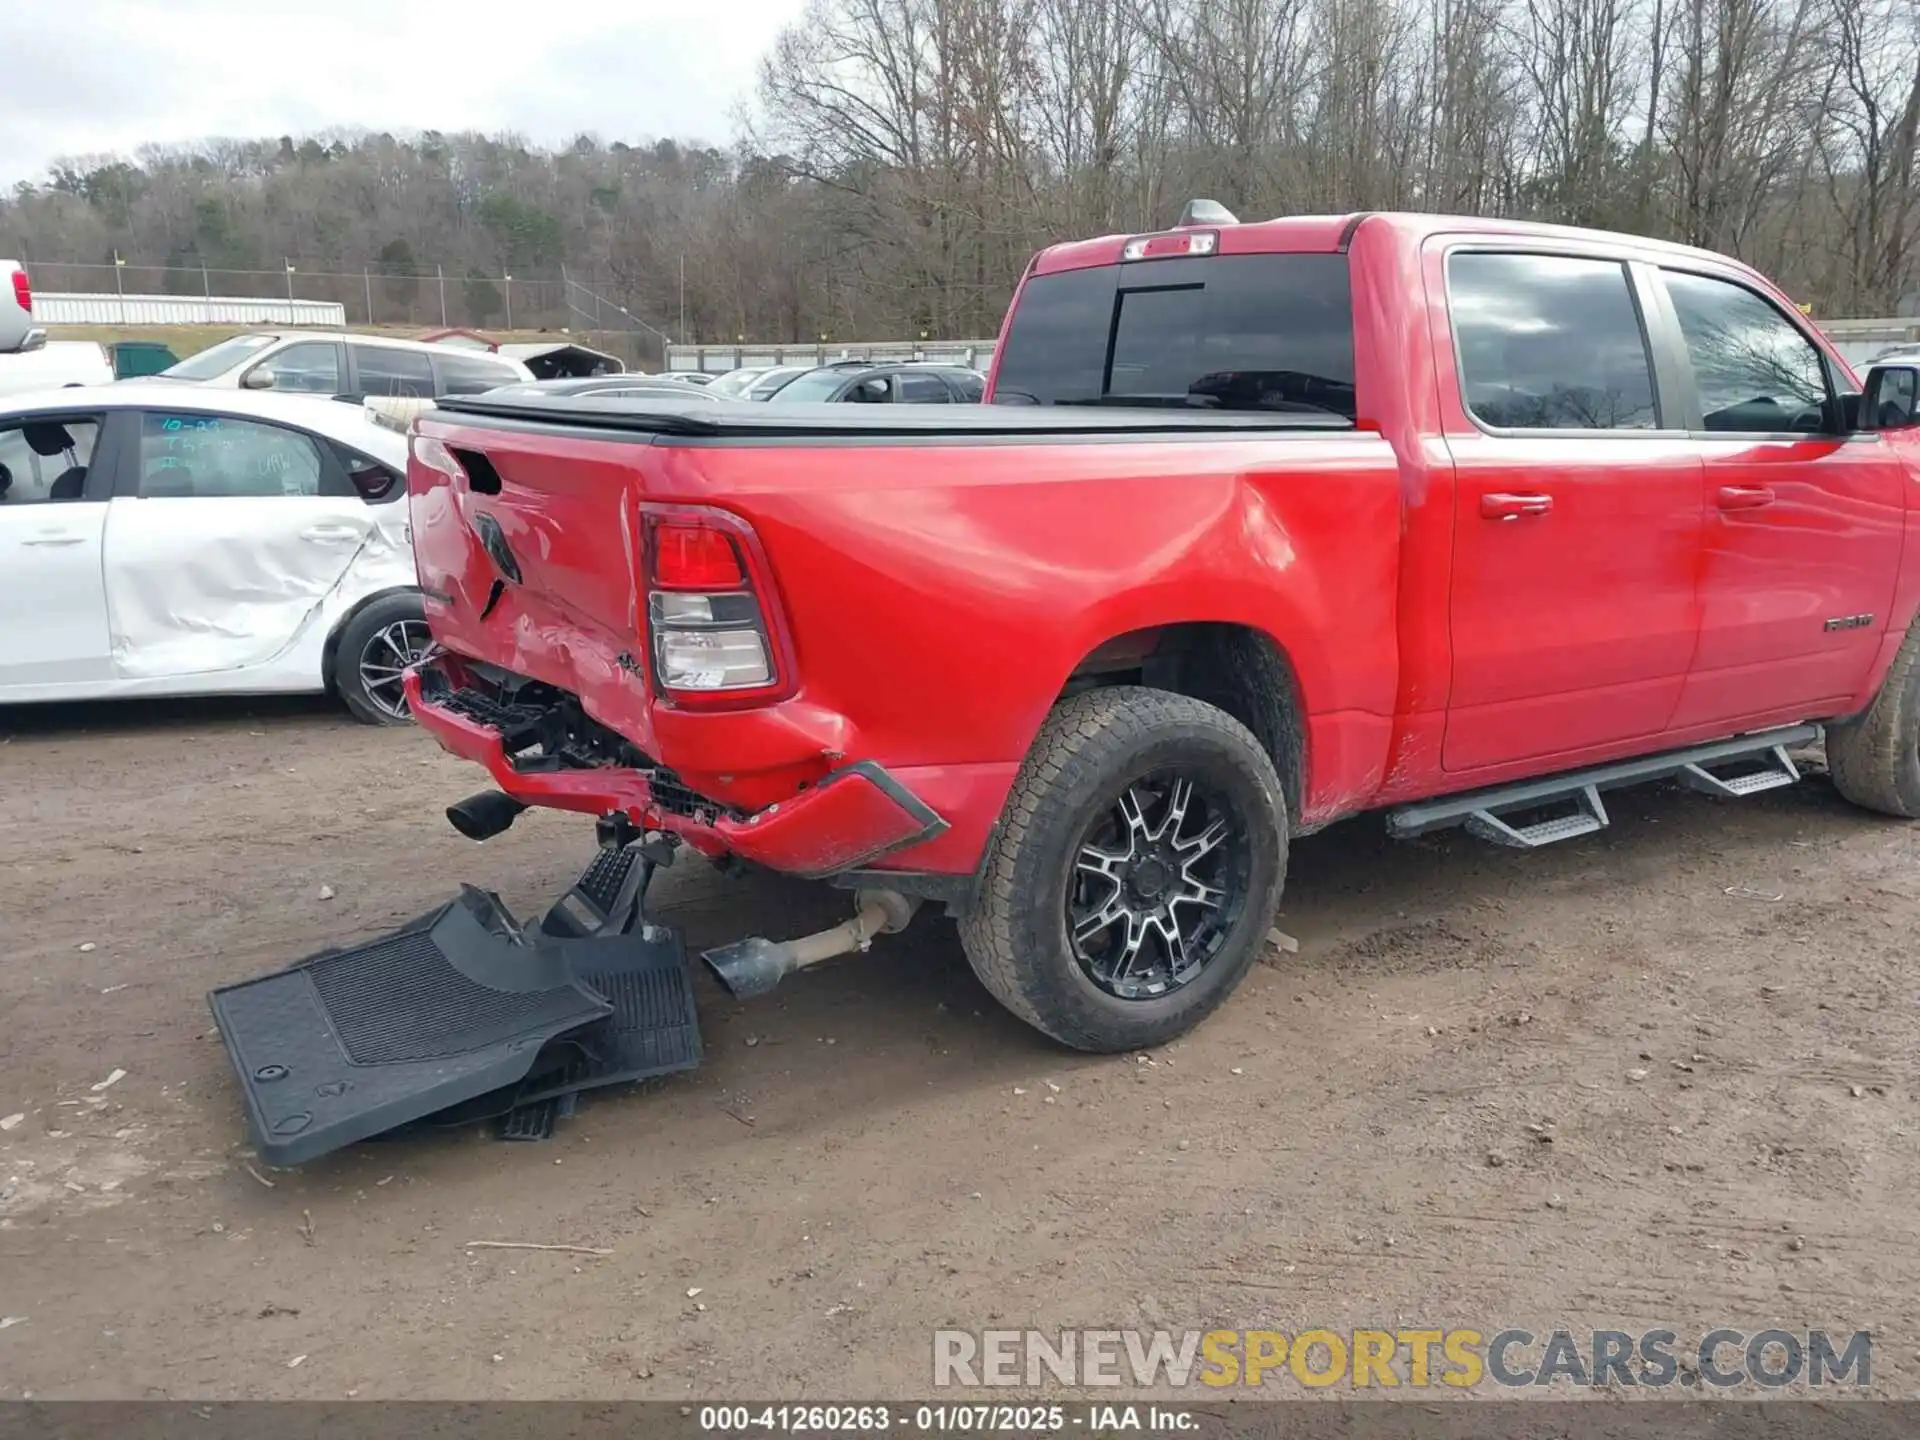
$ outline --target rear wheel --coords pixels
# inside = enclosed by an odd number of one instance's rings
[[[1904,818],[1920,817],[1920,624],[1908,634],[1870,708],[1851,723],[1827,726],[1825,745],[1830,775],[1839,793],[1861,807]]]
[[[379,598],[362,609],[342,630],[335,652],[333,667],[334,687],[349,711],[363,723],[396,726],[410,719],[401,682],[406,669],[424,656],[432,641],[419,595],[398,593]]]
[[[988,859],[980,901],[961,924],[965,952],[984,985],[1014,1013],[1061,1043],[1088,1051],[1119,1051],[1157,1044],[1195,1026],[1234,989],[1255,959],[1278,902],[1286,864],[1287,816],[1274,765],[1250,732],[1221,710],[1185,696],[1134,687],[1111,687],[1078,696],[1055,708],[1022,768]]]

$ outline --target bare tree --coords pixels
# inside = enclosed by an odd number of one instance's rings
[[[1639,31],[1629,0],[1523,0],[1517,27],[1518,53],[1528,86],[1534,133],[1531,151],[1536,170],[1534,206],[1571,223],[1600,226],[1622,210],[1618,188],[1625,177],[1619,160],[1626,146],[1625,117],[1639,79],[1637,60],[1648,52],[1647,36]]]
[[[1031,252],[1058,239],[1161,228],[1195,195],[1222,199],[1246,217],[1390,207],[1525,216],[1654,234],[1720,249],[1760,265],[1825,313],[1920,307],[1920,0],[813,0],[764,57],[757,102],[732,148],[580,135],[551,150],[512,135],[328,133],[229,140],[69,160],[0,201],[0,253],[26,255],[44,288],[111,288],[117,255],[127,287],[285,295],[291,261],[298,293],[413,324],[474,318],[510,274],[516,325],[646,324],[707,340],[990,335]]]
[[[1679,239],[1705,247],[1738,252],[1752,238],[1755,225],[1781,187],[1809,155],[1818,124],[1819,54],[1822,16],[1816,0],[1684,0],[1675,17],[1675,58],[1672,89],[1663,97],[1663,127],[1675,172],[1671,225]]]
[[[1890,313],[1916,283],[1916,258],[1920,253],[1920,4],[1920,0],[1833,0],[1830,17],[1835,76],[1826,109],[1820,156],[1825,193],[1840,237],[1822,287],[1835,305]]]

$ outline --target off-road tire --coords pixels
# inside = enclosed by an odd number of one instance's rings
[[[1071,698],[1054,708],[1018,774],[986,863],[979,899],[959,925],[965,951],[982,984],[1015,1015],[1066,1046],[1090,1052],[1118,1052],[1156,1045],[1185,1032],[1211,1013],[1241,981],[1263,946],[1284,883],[1289,825],[1283,792],[1270,758],[1247,728],[1218,708],[1179,694],[1131,686],[1102,688]],[[1246,806],[1249,857],[1246,899],[1220,950],[1191,981],[1163,996],[1124,1000],[1096,986],[1075,957],[1067,930],[1066,895],[1081,837],[1096,814],[1136,780],[1172,764],[1202,771]]]
[[[405,623],[425,626],[424,604],[419,593],[399,591],[379,597],[366,605],[340,630],[332,661],[332,688],[352,715],[362,723],[379,726],[395,726],[409,723],[410,716],[390,712],[370,693],[360,670],[363,656],[373,639],[394,625]]]
[[[1836,789],[1843,797],[1864,808],[1902,818],[1920,817],[1920,622],[1909,631],[1869,709],[1851,722],[1826,727],[1825,745],[1828,768]]]

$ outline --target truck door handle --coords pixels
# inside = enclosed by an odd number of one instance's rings
[[[1773,489],[1763,486],[1744,486],[1732,485],[1721,487],[1718,492],[1718,507],[1723,510],[1740,510],[1760,508],[1773,503],[1776,497]]]
[[[1488,493],[1481,496],[1480,509],[1483,518],[1505,522],[1513,521],[1525,517],[1543,516],[1551,512],[1554,499],[1548,494],[1530,492],[1526,493]]]
[[[21,541],[24,545],[52,547],[75,545],[85,543],[85,535],[59,531],[43,531],[25,538]]]
[[[360,538],[361,531],[349,525],[315,525],[301,532],[303,539],[318,542],[346,541]]]

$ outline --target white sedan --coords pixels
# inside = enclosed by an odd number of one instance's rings
[[[359,404],[275,394],[124,384],[54,390],[0,400],[0,703],[130,697],[332,691],[364,722],[397,723],[407,718],[400,676],[430,643],[415,579],[407,519],[405,436],[374,423]]]

